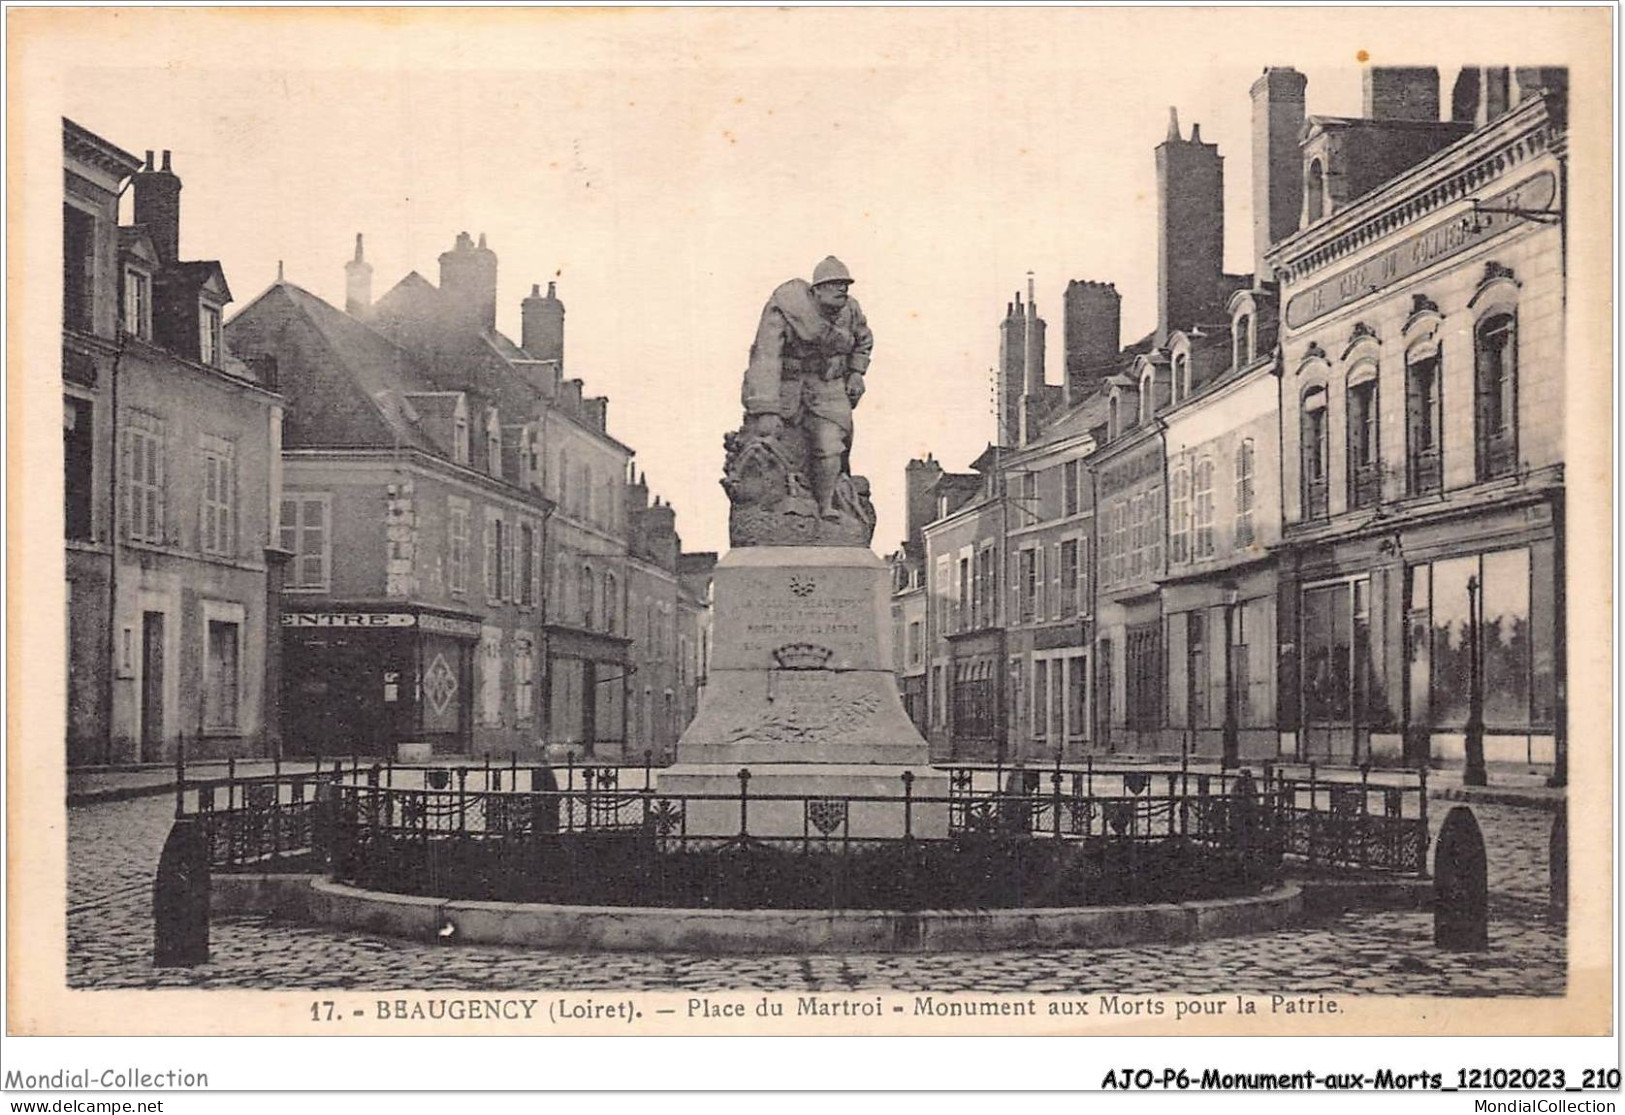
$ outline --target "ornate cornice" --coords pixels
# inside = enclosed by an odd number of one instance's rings
[[[1335,262],[1449,204],[1471,197],[1486,185],[1547,152],[1564,157],[1566,132],[1550,113],[1545,97],[1525,102],[1493,124],[1457,142],[1329,218],[1290,237],[1271,250],[1268,257],[1278,280],[1287,287]]]

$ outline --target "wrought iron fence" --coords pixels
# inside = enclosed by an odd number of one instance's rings
[[[969,822],[934,837],[911,831],[925,810],[955,808],[953,798],[750,795],[743,777],[739,795],[662,795],[657,792],[547,791],[516,793],[431,791],[343,785],[336,790],[331,862],[333,878],[370,889],[453,898],[692,907],[975,908],[1187,900],[1252,890],[1277,878],[1282,848],[1272,829],[1273,807],[1257,798],[1173,804],[1164,799],[1103,798],[1039,803],[1019,795],[998,794],[963,802]],[[800,819],[800,834],[752,834],[751,811],[787,807]],[[852,831],[856,811],[897,810],[902,835],[877,837]],[[738,809],[735,832],[697,834],[689,823],[696,810]],[[997,823],[975,823],[984,813]]]
[[[1253,887],[1277,875],[1284,857],[1304,860],[1313,868],[1425,875],[1429,841],[1425,774],[1411,782],[1322,777],[1312,763],[1304,773],[1266,764],[1259,780],[1249,772],[1133,767],[949,769],[946,797],[917,797],[907,775],[895,797],[752,795],[743,770],[738,795],[661,795],[648,769],[521,767],[512,762],[459,767],[355,763],[226,781],[179,782],[177,816],[191,809],[203,820],[215,871],[324,871],[356,885],[415,894],[603,904],[802,906],[1014,906],[1188,899]],[[800,814],[800,835],[751,833],[750,810],[786,805]],[[853,834],[853,812],[876,807],[896,812],[895,836]],[[916,831],[917,811],[934,808],[946,816],[946,834]],[[738,811],[737,831],[718,836],[714,809],[720,803]],[[690,831],[695,809],[709,806],[713,822]]]

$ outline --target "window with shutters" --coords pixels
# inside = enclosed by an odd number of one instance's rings
[[[1150,521],[1148,531],[1148,573],[1154,576],[1163,572],[1163,538],[1165,527],[1164,493],[1162,486],[1158,484],[1151,487],[1147,495],[1147,503]]]
[[[1426,355],[1408,359],[1406,371],[1407,460],[1408,464],[1407,487],[1409,494],[1416,495],[1440,491],[1442,481],[1440,359],[1437,350]]]
[[[286,494],[281,502],[279,529],[279,547],[294,556],[288,561],[285,588],[290,591],[327,591],[330,586],[330,496],[326,493],[299,492]]]
[[[224,352],[221,311],[217,306],[204,305],[200,307],[199,328],[199,362],[209,366],[220,366],[223,361]]]
[[[537,587],[535,583],[537,565],[535,542],[535,528],[528,523],[520,524],[519,533],[518,585],[519,589],[518,603],[525,606],[535,606]]]
[[[202,502],[200,520],[200,548],[206,554],[229,557],[236,556],[235,522],[236,488],[234,445],[228,440],[215,437],[204,437],[200,450],[203,478]]]
[[[1090,569],[1089,542],[1087,537],[1078,540],[1079,555],[1078,564],[1078,607],[1080,614],[1090,611],[1091,607],[1090,586]]]
[[[612,634],[617,632],[618,594],[617,578],[612,571],[606,571],[603,578],[603,586],[604,598],[602,622],[604,630]]]
[[[1203,458],[1198,464],[1194,472],[1193,493],[1193,539],[1194,557],[1198,559],[1212,557],[1215,551],[1213,482],[1214,466],[1212,458]]]
[[[1058,601],[1060,618],[1069,618],[1079,613],[1079,541],[1074,538],[1060,542],[1059,581]]]
[[[1037,586],[1038,576],[1037,551],[1032,548],[1023,548],[1019,554],[1020,569],[1018,583],[1020,587],[1020,607],[1019,614],[1021,623],[1032,623],[1037,616]]]
[[[123,325],[125,333],[130,336],[145,340],[152,339],[152,279],[145,272],[132,268],[126,268],[124,274],[124,286]]]
[[[1301,465],[1303,489],[1303,517],[1307,519],[1324,518],[1328,513],[1328,489],[1329,455],[1327,420],[1327,391],[1322,387],[1316,387],[1305,393],[1302,404],[1301,425]]]
[[[502,545],[505,541],[502,537],[502,520],[487,509],[486,516],[486,601],[493,603],[502,600]]]
[[[466,592],[470,534],[469,523],[469,504],[467,500],[456,497],[448,497],[448,535],[447,586],[449,591],[456,593]]]
[[[1171,477],[1169,556],[1171,563],[1183,563],[1190,559],[1190,537],[1191,523],[1189,499],[1191,482],[1188,468],[1182,463],[1174,471]]]
[[[63,327],[88,333],[94,331],[95,290],[96,216],[67,203],[63,205]]]
[[[166,467],[162,424],[156,419],[133,414],[127,416],[122,441],[122,477],[124,534],[130,540],[161,544],[166,541],[165,520]]]
[[[513,601],[518,599],[517,565],[518,531],[514,523],[504,523],[500,525],[503,549],[502,556],[502,595],[504,600]]]
[[[1241,440],[1235,461],[1235,545],[1240,548],[1252,545],[1255,539],[1253,516],[1255,501],[1254,481],[1255,467],[1255,448],[1253,439],[1248,438]]]
[[[1351,509],[1374,506],[1380,500],[1380,465],[1378,385],[1374,367],[1368,366],[1352,375],[1347,391],[1348,406],[1347,419],[1348,502]]]
[[[1514,318],[1509,314],[1496,312],[1482,320],[1475,331],[1476,423],[1476,461],[1478,479],[1486,480],[1511,474],[1517,469],[1516,330]]]
[[[967,556],[961,556],[957,563],[958,578],[957,585],[957,597],[954,602],[954,630],[969,630],[972,626],[971,583],[971,559]]]
[[[65,536],[71,539],[92,540],[93,534],[95,432],[92,400],[73,396],[64,396],[64,514]]]

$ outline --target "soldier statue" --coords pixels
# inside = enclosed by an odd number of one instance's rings
[[[733,505],[730,532],[733,545],[869,545],[874,521],[866,480],[850,476],[854,408],[863,395],[874,340],[857,301],[849,296],[852,276],[843,263],[831,255],[816,266],[811,282],[793,278],[777,287],[763,310],[743,382],[744,428],[727,439],[729,454],[724,483]]]

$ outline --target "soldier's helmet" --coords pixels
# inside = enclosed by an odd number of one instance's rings
[[[811,285],[815,286],[825,283],[835,283],[852,284],[854,280],[845,265],[837,257],[829,256],[818,264],[813,273]]]

